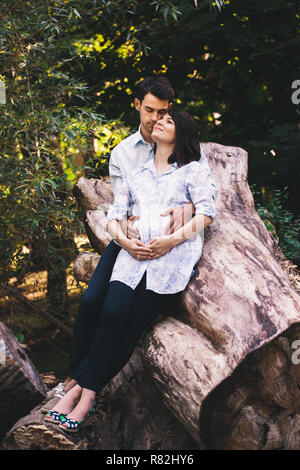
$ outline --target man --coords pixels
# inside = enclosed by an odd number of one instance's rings
[[[134,101],[134,105],[140,116],[140,125],[138,131],[121,142],[112,151],[109,163],[109,171],[113,192],[115,195],[124,178],[132,170],[141,166],[146,162],[154,157],[154,152],[153,141],[151,137],[152,131],[155,124],[168,110],[172,106],[172,102],[174,98],[174,92],[167,78],[158,76],[156,77],[147,77],[139,84]],[[171,214],[169,225],[165,230],[165,234],[171,234],[188,222],[194,214],[194,205],[191,203],[185,206],[175,207],[166,211],[161,215],[166,216]],[[133,222],[138,218],[130,216],[127,221],[123,221],[122,227],[128,238],[140,238],[138,231],[133,228]],[[202,149],[201,151],[203,164],[208,165]]]
[[[112,151],[109,163],[109,173],[114,196],[123,183],[123,179],[134,169],[139,167],[149,160],[154,158],[154,143],[151,137],[153,127],[158,120],[168,112],[174,98],[174,92],[167,78],[158,76],[145,78],[138,86],[134,102],[135,109],[139,112],[140,124],[138,131],[123,140]],[[108,285],[116,259],[121,248],[113,239],[102,254],[88,287],[85,297],[97,303],[97,294],[98,286],[104,284]],[[187,223],[194,214],[194,205],[190,203],[184,206],[174,207],[164,212],[162,216],[171,215],[171,219],[165,229],[165,234],[171,234]],[[121,222],[122,228],[127,237],[135,240],[137,252],[144,258],[149,255],[149,248],[141,242],[139,232],[134,228],[133,223],[138,217],[129,216],[129,219]],[[73,380],[69,375],[64,384],[59,384],[57,400],[66,392],[76,384],[76,378],[73,373]],[[44,411],[51,409],[55,404],[56,396],[53,400],[45,406]],[[213,220],[205,215],[204,226],[208,226]],[[85,358],[78,368],[78,374],[85,368]],[[203,164],[208,165],[206,158],[202,155]]]

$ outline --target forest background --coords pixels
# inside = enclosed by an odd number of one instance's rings
[[[299,267],[300,263],[299,154],[300,132],[300,2],[281,0],[216,1],[208,0],[157,1],[137,0],[37,0],[33,1],[3,0],[1,4],[0,33],[0,193],[1,202],[0,223],[0,320],[10,327],[20,342],[26,346],[40,372],[52,370],[57,374],[63,374],[67,359],[67,346],[80,299],[87,286],[73,279],[73,264],[80,251],[92,250],[85,235],[81,211],[71,191],[79,177],[98,178],[108,175],[108,163],[111,148],[138,128],[138,116],[133,106],[135,87],[145,76],[162,74],[168,77],[176,92],[175,104],[193,115],[197,120],[202,141],[242,147],[248,152],[248,181],[253,194],[257,211],[276,238],[286,257]]]

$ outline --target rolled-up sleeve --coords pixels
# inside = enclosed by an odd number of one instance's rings
[[[109,206],[107,217],[107,221],[114,220],[121,220],[127,217],[127,212],[129,208],[133,202],[131,192],[128,183],[127,178],[124,177],[122,185],[119,186],[116,194],[115,195],[114,204]]]
[[[201,165],[201,163],[197,162],[193,162],[192,166],[187,179],[187,189],[191,199],[195,207],[195,215],[202,214],[209,216],[214,220],[219,214],[216,209],[216,199],[219,192],[213,180],[208,166]]]

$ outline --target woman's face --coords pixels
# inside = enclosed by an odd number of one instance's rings
[[[175,144],[176,134],[175,128],[175,124],[171,116],[167,112],[157,121],[153,128],[151,136],[154,141],[168,144]]]

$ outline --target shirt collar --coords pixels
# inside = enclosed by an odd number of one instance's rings
[[[137,132],[134,135],[134,145],[141,143],[145,144],[151,147],[151,150],[153,147],[150,143],[145,141],[144,137],[142,136],[141,129],[141,125],[140,125]]]
[[[154,158],[152,158],[142,165],[141,170],[147,169],[151,170],[154,174],[156,177],[156,169],[154,161]],[[176,168],[178,167],[177,162],[174,162],[170,164],[170,168],[164,173],[162,174],[166,174],[171,172]]]

